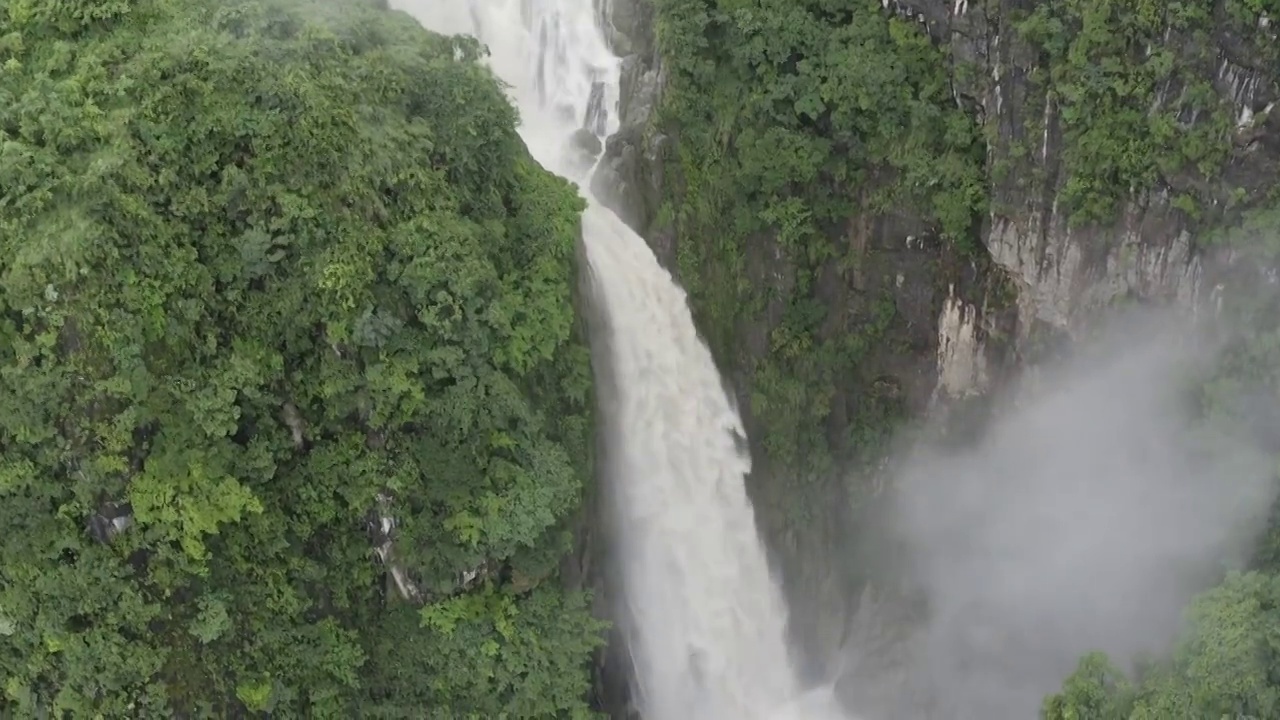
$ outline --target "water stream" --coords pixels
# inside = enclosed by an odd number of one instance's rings
[[[593,0],[403,0],[397,4],[437,32],[474,34],[489,47],[491,68],[506,82],[522,116],[520,132],[536,159],[545,167],[577,183],[590,204],[583,217],[584,240],[597,303],[610,331],[607,362],[614,393],[608,408],[611,518],[623,599],[617,617],[633,660],[636,702],[644,720],[738,720],[830,717],[828,693],[801,692],[787,644],[787,616],[782,594],[771,577],[744,482],[751,461],[742,449],[743,427],[709,353],[693,323],[684,292],[660,265],[646,243],[586,191],[591,164],[583,161],[571,136],[585,129],[602,139],[616,128],[619,61],[609,50]]]

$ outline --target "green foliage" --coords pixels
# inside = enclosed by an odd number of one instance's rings
[[[575,331],[572,268],[581,202],[569,187],[533,164],[514,130],[516,117],[472,40],[432,36],[407,17],[356,0],[19,2],[0,5],[0,473],[0,715],[74,717],[221,717],[266,710],[278,717],[581,717],[588,655],[600,635],[580,594],[562,592],[552,577],[589,473],[590,376],[586,350]],[[362,526],[380,494],[389,494],[398,525],[394,556],[428,595],[421,619],[396,603]],[[135,524],[106,545],[90,539],[83,522],[107,501],[131,501]],[[465,613],[447,633],[439,619]]]
[[[1126,716],[1126,702],[1131,691],[1128,682],[1103,654],[1092,653],[1082,658],[1076,670],[1065,682],[1062,692],[1046,699],[1042,711],[1042,720],[1123,720]]]
[[[849,236],[851,225],[907,207],[920,211],[935,232],[971,249],[977,220],[985,210],[984,147],[975,123],[957,105],[947,73],[947,60],[917,25],[889,17],[876,0],[837,3],[826,0],[657,0],[657,35],[668,78],[656,121],[661,130],[677,138],[676,192],[658,219],[676,231],[679,271],[709,343],[720,358],[735,365],[747,327],[759,325],[770,305],[781,305],[783,318],[772,330],[767,356],[743,370],[753,391],[753,414],[761,424],[767,463],[785,466],[796,478],[829,469],[843,441],[830,442],[825,428],[838,384],[855,375],[863,351],[875,342],[881,325],[877,321],[856,337],[832,338],[821,330],[834,311],[814,297],[818,267],[834,262],[847,274],[860,259]],[[781,284],[763,276],[788,267],[794,276]],[[753,250],[766,267],[765,272],[747,267]],[[768,244],[776,243],[780,257],[774,258]]]
[[[1066,181],[1060,198],[1076,223],[1111,220],[1131,193],[1175,180],[1175,187],[1210,187],[1230,155],[1235,120],[1230,102],[1216,93],[1211,82],[1218,68],[1217,41],[1214,37],[1216,2],[1208,0],[1116,2],[1112,0],[1069,0],[1039,4],[1017,26],[1021,37],[1041,53],[1033,77],[1060,120],[1064,143],[1058,155]],[[1227,5],[1248,17],[1255,27],[1259,14],[1261,2],[1230,1]],[[1028,112],[1030,136],[1040,137],[1044,132],[1038,112]],[[1181,196],[1176,204],[1190,215],[1198,215],[1197,203],[1189,196]],[[1243,35],[1257,34],[1254,27],[1241,27]]]
[[[441,720],[546,717],[553,708],[557,717],[576,720],[590,717],[580,703],[586,689],[579,661],[596,647],[595,637],[588,632],[602,629],[595,625],[584,627],[580,619],[588,611],[581,599],[541,586],[519,602],[507,593],[487,592],[463,595],[424,609],[420,617],[388,615],[379,659],[381,683],[372,690],[382,701],[362,708],[368,717],[402,716],[402,707],[437,707],[430,716]],[[395,628],[425,622],[426,638],[412,645],[392,641],[400,636]],[[420,712],[406,717],[424,717]]]
[[[1132,685],[1098,655],[1085,657],[1076,673],[1068,679],[1062,692],[1047,699],[1041,716],[1046,720],[1200,720],[1204,718],[1270,718],[1280,716],[1280,577],[1256,572],[1232,574],[1225,582],[1196,601],[1189,613],[1190,630],[1170,662],[1146,669]]]

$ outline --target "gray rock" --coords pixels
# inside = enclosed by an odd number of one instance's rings
[[[571,141],[576,149],[594,159],[599,156],[603,149],[603,144],[597,135],[590,130],[585,128],[581,128],[572,135]]]

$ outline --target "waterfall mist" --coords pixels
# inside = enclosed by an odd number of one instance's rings
[[[889,540],[903,551],[895,558],[923,596],[924,620],[909,641],[906,657],[898,659],[909,678],[889,693],[849,680],[866,707],[875,695],[876,717],[975,720],[1035,718],[1044,695],[1056,691],[1083,653],[1102,649],[1123,665],[1147,653],[1166,652],[1179,633],[1181,613],[1193,595],[1214,583],[1226,564],[1241,562],[1261,526],[1275,493],[1271,460],[1244,437],[1212,432],[1195,421],[1196,402],[1187,388],[1213,364],[1215,352],[1167,316],[1148,311],[1120,317],[1064,359],[1047,367],[1015,401],[1002,408],[980,440],[959,450],[917,446],[902,462],[884,520]],[[857,665],[873,668],[888,661],[882,657],[860,657]]]

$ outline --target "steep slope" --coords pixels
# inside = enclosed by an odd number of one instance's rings
[[[1087,319],[1092,310],[1126,296],[1191,303],[1206,290],[1204,276],[1221,258],[1205,258],[1196,242],[1208,229],[1233,219],[1233,211],[1263,203],[1275,185],[1280,147],[1280,116],[1271,112],[1279,95],[1276,34],[1267,15],[1280,10],[1274,3],[1205,0],[1175,5],[1089,2],[1058,4],[1015,2],[902,4],[898,11],[915,15],[947,47],[960,95],[974,98],[989,136],[991,219],[984,243],[996,261],[1017,279],[1025,306],[1024,327],[1036,320],[1067,329]]]

